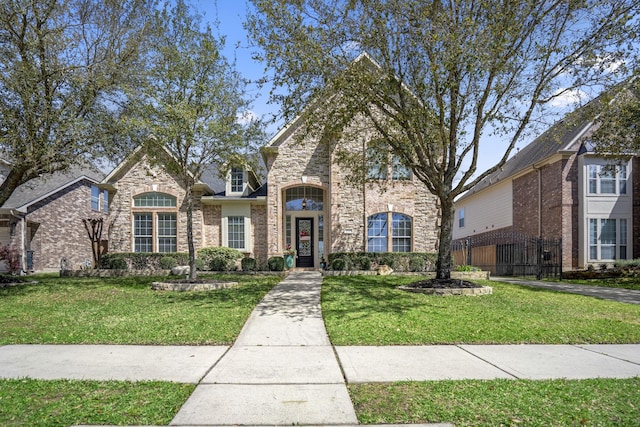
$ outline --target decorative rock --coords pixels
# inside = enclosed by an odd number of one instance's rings
[[[193,291],[216,290],[238,286],[239,282],[231,282],[210,281],[202,283],[176,282],[152,282],[152,290],[171,291]]]
[[[380,265],[376,270],[378,274],[379,275],[383,276],[390,275],[393,273],[393,269],[390,267],[386,265]]]
[[[177,266],[172,268],[171,271],[171,275],[179,275],[183,276],[190,273],[190,268],[187,264],[187,266]]]

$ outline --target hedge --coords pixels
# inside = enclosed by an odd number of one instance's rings
[[[147,253],[111,252],[101,256],[101,268],[106,269],[137,270],[146,270],[169,269],[169,265],[189,265],[189,257],[188,253]],[[196,259],[196,268],[202,271],[203,267],[202,260]]]
[[[329,254],[328,259],[330,268],[337,270],[370,270],[373,265],[386,265],[399,272],[414,272],[435,271],[435,267],[437,258],[437,253],[401,252],[390,253],[386,252],[338,252]],[[343,261],[335,263],[336,260]]]

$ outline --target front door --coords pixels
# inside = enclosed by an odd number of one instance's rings
[[[313,218],[296,218],[296,244],[297,258],[296,267],[314,267],[313,235]]]

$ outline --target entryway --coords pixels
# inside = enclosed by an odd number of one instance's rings
[[[314,267],[314,219],[312,218],[296,218],[295,222],[296,226],[296,250],[297,254],[296,267],[306,268],[307,267]]]

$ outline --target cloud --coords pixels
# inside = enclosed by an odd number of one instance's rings
[[[238,123],[242,125],[246,125],[250,123],[259,119],[258,115],[252,111],[251,110],[248,110],[238,113],[237,118],[236,118]]]
[[[550,106],[557,108],[563,108],[576,105],[590,98],[587,93],[579,89],[572,89],[560,88],[554,92],[549,103]]]

